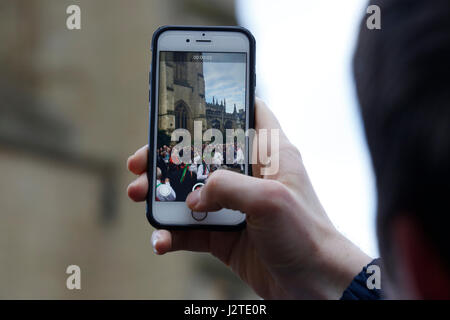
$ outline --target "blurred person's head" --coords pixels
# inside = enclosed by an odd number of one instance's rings
[[[450,190],[450,0],[423,1],[403,0],[379,0],[370,2],[381,7],[381,30],[369,30],[363,20],[354,61],[354,69],[358,96],[366,135],[376,177],[377,193],[377,227],[380,251],[384,262],[384,269],[388,276],[390,284],[389,290],[394,297],[436,299],[450,297]]]

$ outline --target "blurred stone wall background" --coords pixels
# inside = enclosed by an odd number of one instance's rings
[[[0,298],[5,299],[101,299],[169,299],[256,298],[251,291],[225,267],[207,254],[178,253],[156,258],[150,246],[151,226],[146,222],[144,205],[131,202],[126,196],[126,187],[133,177],[126,170],[126,158],[147,141],[148,125],[148,76],[150,61],[150,42],[153,31],[161,24],[236,25],[233,1],[213,0],[83,0],[0,0]],[[72,264],[80,265],[82,273],[82,289],[70,291],[66,288],[66,267]],[[66,7],[74,3],[81,7],[82,30],[69,31],[66,27]]]

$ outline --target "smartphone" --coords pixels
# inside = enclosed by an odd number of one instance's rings
[[[249,163],[249,129],[254,128],[254,99],[256,82],[255,71],[255,39],[249,31],[240,27],[168,26],[164,26],[155,31],[152,41],[152,60],[150,74],[150,103],[148,175],[149,188],[147,199],[147,219],[155,228],[183,229],[237,230],[245,226],[245,213],[233,210],[225,209],[214,212],[194,212],[187,207],[185,200],[190,192],[205,185],[210,175],[216,170],[230,170],[251,176],[251,167]]]

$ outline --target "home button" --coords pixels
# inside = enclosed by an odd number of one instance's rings
[[[206,218],[208,213],[206,212],[199,212],[191,211],[191,214],[193,218],[197,221],[201,221],[205,219]]]

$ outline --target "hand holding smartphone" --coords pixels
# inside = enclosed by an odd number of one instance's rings
[[[245,214],[235,210],[224,209],[214,212],[193,212],[185,204],[186,196],[194,190],[202,187],[214,171],[221,169],[232,170],[250,176],[248,130],[254,126],[255,52],[255,42],[253,36],[247,30],[237,27],[193,27],[167,26],[159,29],[154,33],[152,44],[152,60],[150,82],[150,120],[148,169],[149,189],[147,199],[147,217],[150,223],[157,228],[176,229],[200,228],[205,229],[235,230],[245,226]]]
[[[323,298],[338,299],[354,277],[371,259],[338,232],[331,223],[319,201],[309,180],[299,152],[282,132],[276,117],[262,101],[257,100],[254,113],[254,41],[250,34],[240,28],[192,27],[164,27],[156,32],[153,41],[153,54],[150,103],[150,146],[139,149],[127,162],[129,170],[139,176],[128,188],[128,195],[135,201],[147,200],[147,218],[156,229],[152,235],[152,245],[155,253],[160,255],[181,250],[209,252],[227,265],[263,298]],[[255,123],[257,129],[280,131],[279,139],[272,150],[272,139],[267,142],[268,158],[276,157],[281,149],[284,153],[276,175],[264,180],[271,174],[255,171],[255,178],[227,171],[231,170],[251,175],[248,159],[249,148],[248,139],[228,141],[217,139],[219,133],[231,128],[236,130],[253,128]],[[196,230],[172,231],[178,229],[237,230],[245,225],[246,229],[241,232],[200,232]],[[191,212],[184,201],[187,193],[190,208],[213,212]],[[233,208],[242,210],[246,213],[225,209],[214,211],[219,208]],[[190,193],[191,187],[202,192]],[[266,166],[259,162],[254,168]]]

